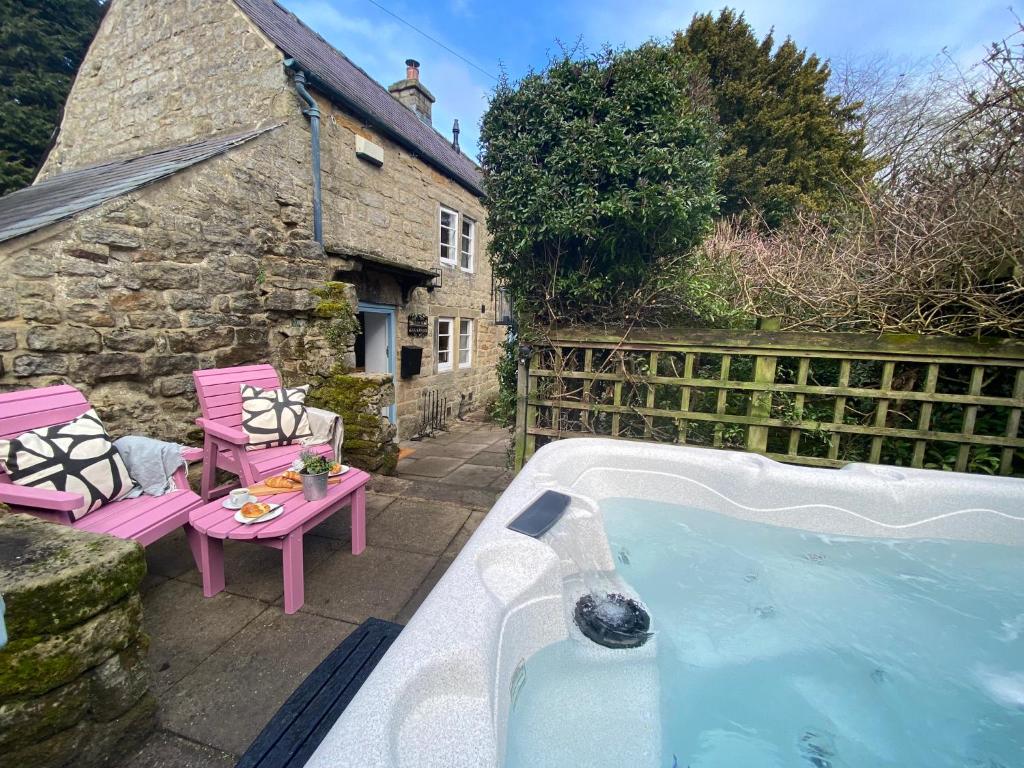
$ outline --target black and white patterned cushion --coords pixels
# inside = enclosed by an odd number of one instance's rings
[[[10,479],[15,484],[81,494],[85,504],[71,512],[72,518],[76,520],[108,502],[119,499],[132,489],[133,483],[125,465],[95,411],[91,410],[69,423],[29,431],[16,438],[0,441],[0,463],[4,464]]]
[[[263,389],[249,384],[241,384],[242,412],[242,429],[250,437],[249,450],[276,446],[287,445],[312,435],[304,402],[309,386],[272,389]]]

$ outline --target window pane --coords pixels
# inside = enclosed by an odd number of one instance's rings
[[[456,214],[452,211],[442,208],[440,212],[440,256],[441,260],[451,262],[455,260],[456,235],[455,229],[456,225]]]
[[[465,269],[472,269],[473,244],[475,229],[475,223],[471,220],[463,218],[461,227],[460,250],[460,264]]]
[[[459,337],[459,365],[468,365],[471,361],[472,335],[472,321],[468,320],[460,320]]]
[[[439,319],[437,323],[437,361],[439,366],[450,367],[451,363],[452,319]]]

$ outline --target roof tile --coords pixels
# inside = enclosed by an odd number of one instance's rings
[[[216,137],[158,150],[133,158],[123,158],[65,172],[0,198],[0,243],[70,217],[229,150],[275,128],[280,124]]]
[[[386,89],[291,13],[272,0],[235,0],[236,4],[287,57],[293,58],[312,79],[315,85],[358,113],[402,144],[420,154],[422,158],[478,195],[483,195],[480,170],[471,159],[454,148],[450,141],[420,119],[391,95]]]

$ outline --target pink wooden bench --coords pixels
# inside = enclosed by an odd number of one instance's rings
[[[190,489],[185,468],[181,466],[174,476],[174,482],[179,489],[159,497],[145,496],[111,502],[77,520],[71,518],[70,512],[84,503],[80,494],[15,485],[0,468],[0,500],[17,512],[25,512],[47,520],[79,529],[134,540],[145,547],[178,528],[184,527],[196,564],[200,564],[198,536],[188,523],[189,512],[202,504],[202,499]],[[67,423],[88,411],[92,407],[80,391],[68,384],[0,394],[0,438],[12,438],[30,430]],[[185,460],[199,460],[203,454],[200,448],[185,448],[182,453]]]
[[[220,497],[240,483],[232,482],[214,487],[216,470],[221,469],[235,474],[245,486],[252,486],[266,478],[284,472],[305,447],[297,444],[246,451],[249,437],[241,428],[242,418],[240,384],[248,384],[263,388],[280,388],[281,384],[277,372],[270,364],[255,365],[193,371],[193,375],[202,416],[195,421],[205,432],[201,494],[206,501]],[[308,446],[308,449],[329,457],[333,455],[330,445]]]

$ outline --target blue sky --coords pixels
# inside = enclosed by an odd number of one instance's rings
[[[666,38],[687,24],[694,13],[715,12],[724,5],[671,0],[519,0],[515,2],[488,2],[476,0],[435,0],[426,3],[407,0],[378,0],[381,4],[489,72],[497,75],[502,67],[513,79],[543,65],[560,40],[571,44],[581,37],[588,48],[597,49],[604,43],[634,45],[651,38]],[[833,60],[887,53],[903,61],[930,59],[946,49],[957,62],[966,66],[978,60],[987,44],[1012,32],[1016,24],[1008,0],[755,0],[734,3],[761,36],[774,27],[777,41],[789,36],[800,46]],[[404,77],[404,59],[415,58],[422,62],[421,79],[437,98],[433,111],[433,125],[448,136],[454,118],[460,119],[462,148],[475,157],[479,121],[495,81],[365,0],[280,0],[283,4],[385,86]]]

